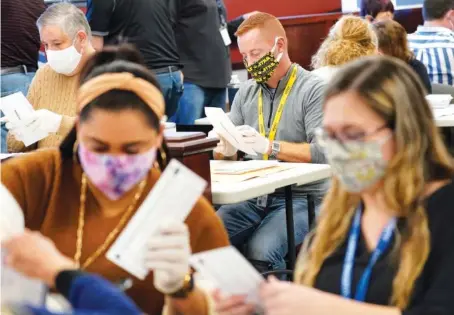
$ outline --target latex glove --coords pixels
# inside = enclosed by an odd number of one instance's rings
[[[76,264],[69,258],[60,253],[51,240],[36,232],[25,230],[25,232],[2,243],[2,247],[6,250],[6,264],[17,271],[29,277],[44,281],[48,286],[53,287],[55,279],[60,271],[76,269]]]
[[[157,290],[164,294],[171,294],[176,292],[181,289],[184,283],[184,279],[190,270],[189,264],[189,260],[191,253],[189,239],[189,234],[187,226],[184,223],[176,222],[162,225],[157,234],[149,241],[145,264],[148,269],[154,271],[154,285]]]
[[[62,120],[62,116],[55,113],[46,109],[42,109],[35,111],[29,116],[20,121],[16,122],[7,121],[5,126],[14,134],[20,136],[21,130],[25,129],[32,132],[37,130],[41,130],[49,133],[53,133],[57,132],[60,126]]]
[[[237,127],[237,129],[241,134],[243,137],[244,142],[252,147],[255,152],[262,154],[268,154],[270,149],[270,143],[268,139],[260,134],[259,132],[252,127],[250,126],[245,125]]]
[[[213,130],[209,132],[208,137],[209,138],[218,138],[220,141],[217,145],[215,149],[213,151],[222,155],[226,157],[230,157],[235,155],[237,153],[237,149],[232,145],[225,139],[222,137],[213,129]]]

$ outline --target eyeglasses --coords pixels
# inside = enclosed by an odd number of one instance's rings
[[[316,140],[318,144],[322,146],[326,146],[331,141],[336,141],[340,143],[347,141],[364,141],[368,137],[372,136],[383,130],[388,128],[390,126],[387,124],[383,125],[370,132],[360,131],[351,134],[345,133],[343,134],[331,132],[328,131],[323,128],[318,128],[315,132]]]

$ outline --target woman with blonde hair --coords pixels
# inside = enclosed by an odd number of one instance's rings
[[[421,61],[417,60],[408,45],[407,33],[404,27],[397,22],[392,20],[383,21],[374,23],[373,26],[378,39],[378,49],[381,54],[388,55],[399,59],[407,63],[418,75],[426,88],[428,93],[430,94],[432,90],[429,76],[425,65]]]
[[[298,259],[294,283],[270,280],[260,288],[260,297],[266,314],[343,315],[361,314],[374,315],[417,315],[430,314],[445,315],[454,314],[454,238],[452,197],[454,193],[454,169],[452,159],[443,143],[429,106],[424,96],[424,88],[412,70],[401,61],[385,57],[369,57],[347,66],[331,82],[326,95],[323,126],[318,135],[334,174],[332,185],[324,201],[317,225]],[[216,300],[219,314],[247,314],[253,307],[239,297]]]
[[[344,16],[332,27],[327,37],[323,42],[317,52],[312,58],[313,73],[325,80],[329,80],[337,72],[338,67],[354,60],[360,57],[364,56],[377,54],[378,40],[369,22],[359,17],[353,16]]]

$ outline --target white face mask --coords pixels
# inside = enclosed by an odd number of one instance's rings
[[[47,58],[48,62],[51,68],[56,72],[61,74],[68,75],[72,73],[76,69],[80,62],[82,56],[76,49],[74,45],[69,47],[62,50],[46,50]]]

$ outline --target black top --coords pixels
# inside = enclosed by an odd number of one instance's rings
[[[180,66],[178,53],[169,13],[167,0],[87,0],[87,18],[90,24],[93,35],[104,37],[105,44],[114,44],[121,38],[125,39],[136,46],[142,54],[148,67],[152,69],[156,69],[171,66]]]
[[[226,22],[227,18],[225,7],[222,0],[170,0],[171,15],[173,20],[180,59],[184,67],[184,71],[185,82],[191,83],[208,88],[225,88],[230,80],[231,73],[230,48],[224,44],[220,31],[221,23],[221,14]],[[232,39],[234,39],[232,34],[243,20],[241,18],[228,24],[228,30]]]
[[[39,33],[35,22],[45,9],[45,5],[43,0],[1,0],[1,68],[18,66],[23,65],[33,68],[37,68],[38,56],[39,55],[40,41]]]
[[[415,58],[412,58],[408,63],[413,70],[417,73],[421,80],[421,81],[426,88],[429,94],[433,93],[432,92],[432,88],[429,76],[427,70],[426,66],[420,61]]]
[[[411,301],[407,309],[402,315],[450,315],[454,314],[454,208],[453,202],[454,190],[454,183],[451,183],[434,192],[428,199],[426,208],[431,239],[431,250],[422,273],[416,282]],[[392,282],[397,270],[395,263],[390,256],[391,245],[374,267],[371,276],[366,298],[366,302],[381,305],[389,305],[392,289]],[[317,278],[315,287],[324,291],[340,295],[341,279],[344,258],[346,250],[346,242],[325,261]],[[368,251],[362,233],[357,247],[353,272],[352,296],[355,295],[357,284],[369,261],[370,255]],[[399,229],[404,228],[405,220],[399,220],[398,225]]]

